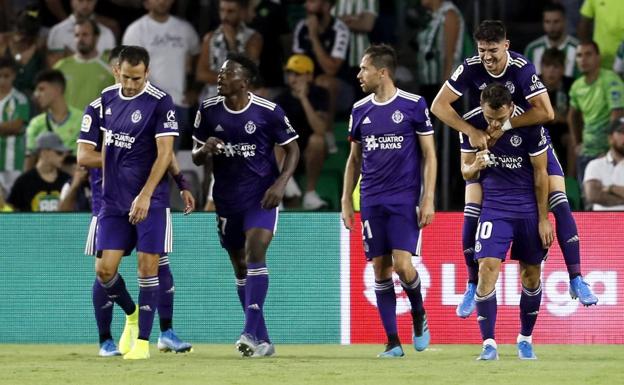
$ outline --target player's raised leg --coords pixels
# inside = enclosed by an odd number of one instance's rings
[[[192,345],[181,340],[173,328],[173,307],[175,292],[175,285],[172,273],[170,268],[169,259],[167,254],[162,254],[159,258],[158,274],[159,284],[159,292],[158,309],[161,332],[158,339],[158,347],[160,351],[182,353],[192,351]]]

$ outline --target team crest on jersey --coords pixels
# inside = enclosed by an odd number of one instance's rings
[[[511,81],[507,81],[505,84],[505,86],[510,92],[512,95],[515,91],[515,86]]]
[[[393,122],[397,124],[401,123],[404,117],[404,115],[398,110],[397,110],[392,114],[392,118]]]
[[[81,131],[85,132],[89,132],[91,127],[92,121],[92,120],[91,116],[87,115],[84,115],[82,120],[81,127]]]
[[[138,123],[142,118],[142,116],[140,110],[136,109],[131,116],[131,121],[134,123]]]
[[[510,143],[515,147],[516,147],[520,146],[522,142],[522,138],[521,137],[517,135],[513,135],[510,139]]]
[[[255,132],[256,128],[256,126],[254,122],[250,120],[245,125],[245,130],[248,134],[252,134]]]

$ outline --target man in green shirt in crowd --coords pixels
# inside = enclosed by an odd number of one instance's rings
[[[6,193],[10,190],[14,182],[23,170],[25,154],[25,141],[24,128],[30,117],[30,109],[27,97],[13,87],[14,81],[16,77],[16,64],[13,58],[9,56],[0,57],[0,185]]]
[[[581,43],[578,47],[576,58],[578,67],[583,75],[574,82],[570,90],[570,108],[568,114],[568,122],[574,150],[577,155],[577,175],[580,185],[583,181],[585,166],[592,160],[606,153],[609,148],[607,131],[610,124],[624,115],[624,85],[618,75],[612,71],[600,67],[601,59],[598,46],[594,41]]]
[[[579,40],[584,41],[594,40],[600,48],[602,55],[601,59],[602,67],[607,69],[611,69],[613,65],[615,55],[619,45],[624,39],[624,24],[622,21],[624,18],[624,1],[620,0],[584,0],[583,4],[580,10],[581,18],[577,29]]]
[[[114,78],[107,65],[101,58],[101,54],[97,50],[97,43],[99,38],[100,30],[96,22],[92,19],[88,19],[77,22],[74,28],[77,51],[74,55],[65,58],[56,63],[54,67],[62,72],[66,80],[65,98],[68,104],[83,110],[88,104],[99,96],[102,89],[114,84]]]
[[[65,79],[62,73],[57,70],[44,70],[38,74],[35,80],[36,88],[35,86],[34,96],[40,108],[43,112],[32,119],[29,124],[26,130],[27,140],[27,152],[28,156],[25,169],[28,170],[34,166],[36,159],[36,138],[42,133],[48,131],[56,133],[61,139],[66,147],[76,154],[76,143],[81,125],[82,115],[81,110],[67,104],[64,98],[65,83]]]

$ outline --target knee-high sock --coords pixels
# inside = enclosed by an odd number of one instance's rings
[[[139,334],[138,338],[140,339],[149,341],[156,309],[158,309],[159,289],[159,283],[158,276],[138,278],[139,288],[139,319],[138,323],[139,329]]]
[[[158,275],[159,285],[159,290],[158,311],[161,331],[165,331],[172,328],[173,308],[175,289],[174,280],[170,268],[168,256],[166,254],[160,256],[159,261]]]
[[[495,328],[497,312],[497,303],[496,292],[494,289],[492,292],[482,297],[477,294],[475,297],[478,317],[478,321],[481,334],[483,340],[495,338]]]
[[[261,322],[263,318],[263,306],[267,294],[269,283],[269,279],[268,270],[265,263],[249,263],[247,267],[247,275],[245,287],[245,322],[244,333],[250,334],[257,339],[260,340],[259,331]]]
[[[411,305],[412,311],[418,313],[424,313],[423,301],[421,291],[421,281],[418,273],[415,278],[410,282],[403,282],[401,279],[401,284],[403,289],[407,295]]]
[[[581,274],[580,256],[579,237],[576,223],[571,211],[569,203],[565,194],[561,191],[557,191],[549,194],[549,202],[550,208],[555,217],[556,223],[556,231],[559,245],[562,251],[570,279],[572,279]]]
[[[396,297],[393,280],[389,279],[375,282],[375,291],[377,302],[377,306],[383,326],[389,341],[398,336],[397,330],[396,307]]]
[[[92,288],[92,300],[96,322],[99,334],[99,342],[101,343],[112,338],[111,331],[111,326],[113,314],[113,302],[107,295],[105,290],[97,279],[95,279]]]
[[[136,310],[136,306],[129,293],[126,287],[125,282],[120,274],[116,273],[114,277],[109,281],[104,283],[100,282],[101,285],[104,289],[109,298],[112,300],[122,308],[126,315],[130,315]]]
[[[265,322],[263,315],[257,329],[257,339],[260,341],[270,342],[270,339],[268,335],[268,331]],[[245,291],[246,279],[238,279],[237,277],[236,281],[237,293],[244,312],[245,310]]]
[[[473,203],[466,203],[464,210],[464,218],[462,230],[462,243],[464,256],[468,274],[468,281],[476,284],[478,281],[478,272],[479,268],[477,262],[474,258],[474,250],[476,233],[482,205]]]
[[[520,313],[521,329],[520,334],[527,337],[532,335],[532,332],[536,322],[539,311],[542,295],[541,284],[535,289],[528,289],[523,286],[520,302]]]

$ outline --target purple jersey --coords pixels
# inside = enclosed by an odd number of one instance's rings
[[[429,116],[429,111],[425,100],[420,96],[397,89],[396,93],[389,101],[382,103],[376,102],[372,94],[354,104],[350,120],[349,135],[351,140],[361,143],[362,148],[361,193],[361,206],[366,207],[384,204],[417,204],[421,189],[421,151],[418,135],[432,135],[434,131]]]
[[[213,156],[213,169],[215,180],[213,195],[216,208],[220,215],[236,213],[258,204],[266,191],[278,177],[279,173],[274,154],[274,144],[284,145],[296,139],[298,136],[282,109],[274,103],[250,93],[249,103],[241,111],[232,111],[225,104],[225,98],[221,95],[204,100],[195,118],[193,137],[196,142],[204,144],[209,137],[217,137],[225,143],[223,153]]]
[[[534,187],[534,172],[530,158],[537,156],[548,150],[549,144],[544,127],[530,126],[506,131],[489,150],[494,157],[494,165],[481,171],[479,180],[483,190],[482,215],[501,218],[528,218],[537,216],[537,206]],[[488,127],[482,112],[471,116],[468,121],[477,128]],[[462,152],[476,152],[477,150],[469,147],[462,143]]]
[[[80,133],[77,142],[90,144],[94,146],[96,151],[101,151],[102,137],[102,132],[100,129],[100,120],[101,98],[98,98],[86,106],[83,116]],[[101,207],[102,191],[102,175],[101,168],[91,168],[89,171],[89,181],[92,194],[92,200],[91,205],[92,209],[92,213],[95,217],[99,212]]]
[[[156,138],[164,136],[178,136],[178,124],[176,120],[174,104],[171,97],[148,82],[140,93],[132,97],[123,96],[119,84],[104,89],[101,96],[100,119],[101,128],[104,132],[104,171],[102,213],[129,213],[132,202],[145,185],[157,156]],[[169,208],[169,190],[167,179],[164,175],[152,194],[150,208]]]

